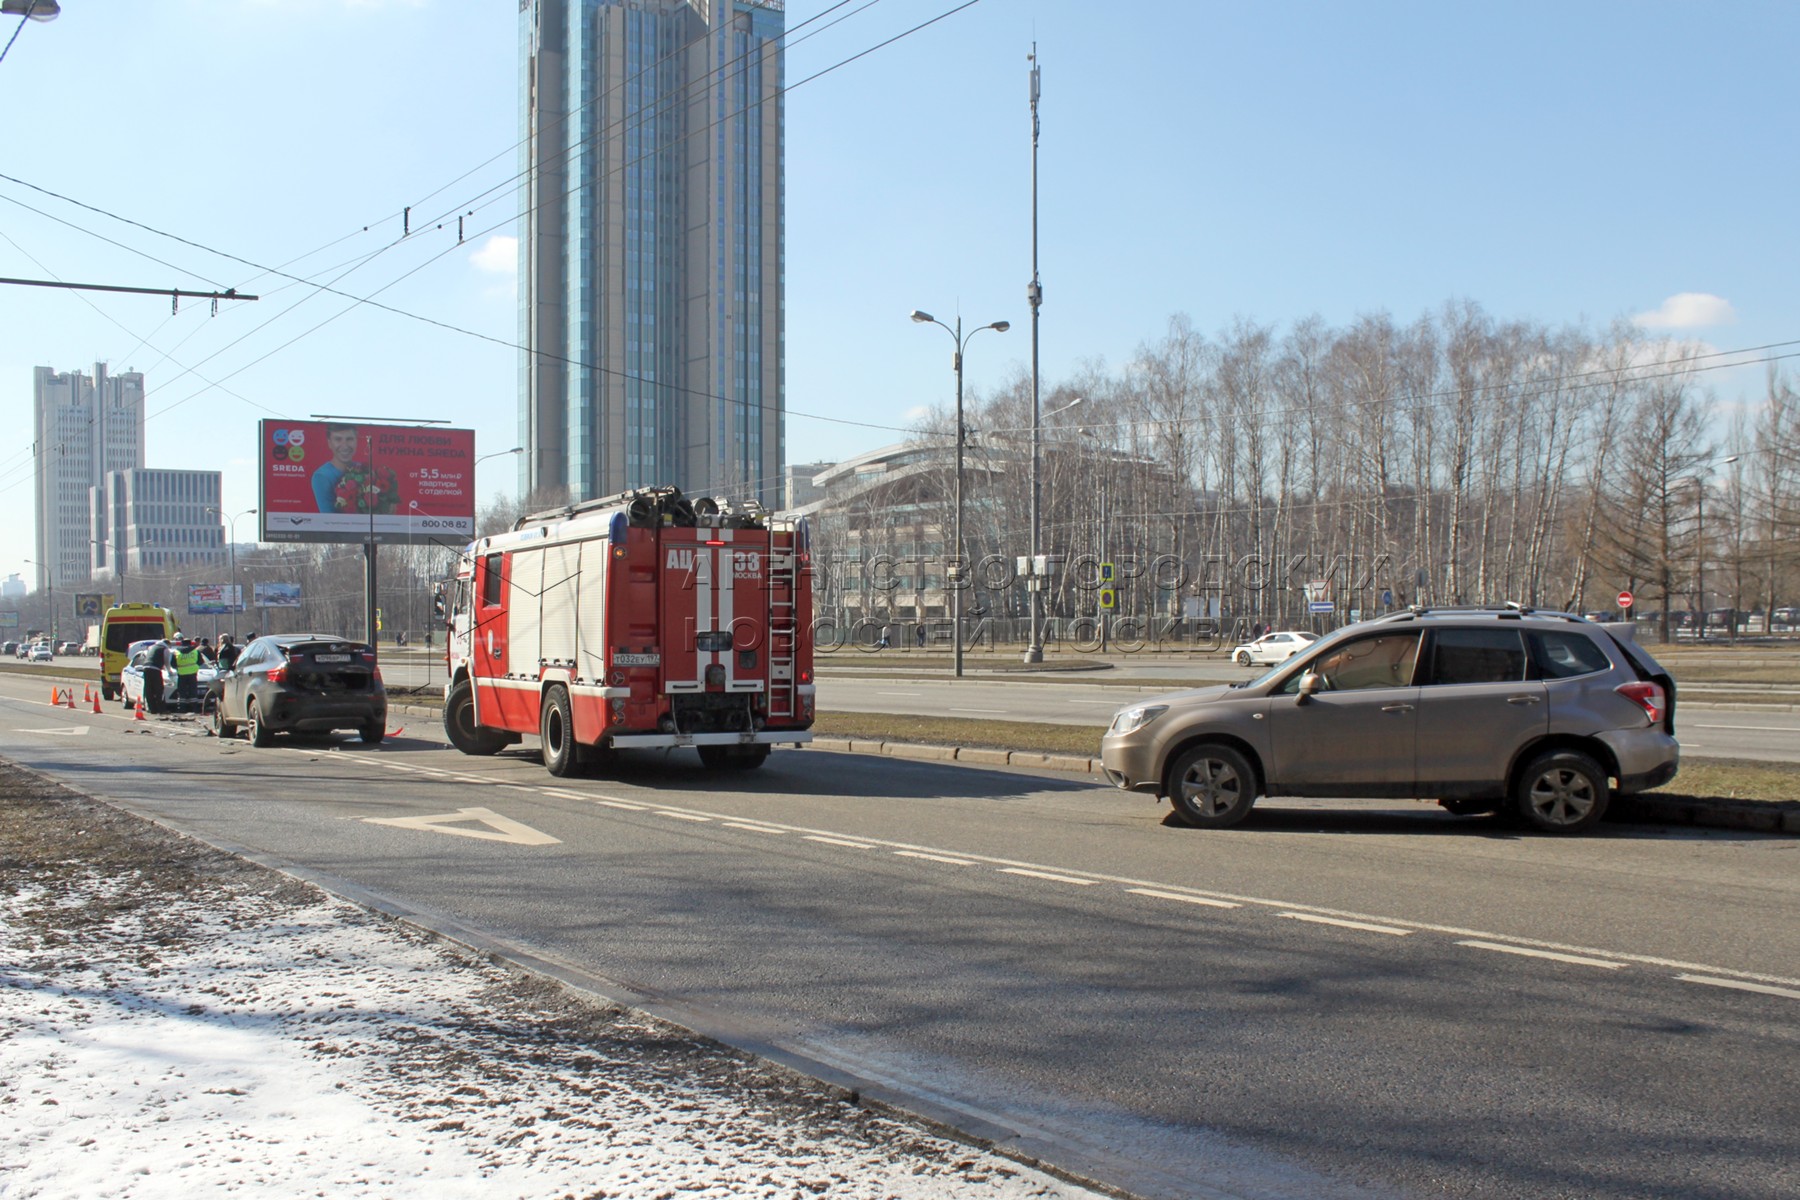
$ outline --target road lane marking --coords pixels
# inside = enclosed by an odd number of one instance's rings
[[[726,828],[762,833],[777,836],[785,836],[785,831],[769,827],[738,822],[727,821],[723,823]]]
[[[1048,872],[1009,867],[1000,869],[1002,873],[1082,886],[1092,886],[1100,880],[1080,878]]]
[[[604,798],[594,798],[593,802],[601,806],[630,811],[646,811],[648,806]]]
[[[865,850],[870,850],[876,848],[868,843],[814,834],[804,836],[806,840],[844,847]]]
[[[451,813],[399,818],[362,818],[366,823],[530,846],[560,844],[559,839],[484,808],[476,807]],[[484,828],[467,828],[468,823],[476,823]]]
[[[1242,906],[1236,903],[1145,888],[1131,888],[1127,891],[1137,895],[1223,909],[1235,909]]]
[[[518,785],[508,784],[498,784],[497,786],[506,790],[527,793],[535,793],[537,789]],[[458,781],[463,781],[464,777],[458,777]]]
[[[538,789],[542,794],[560,798],[579,800],[588,799],[584,794],[564,789],[545,787]]]
[[[1393,936],[1408,936],[1412,930],[1367,922],[1343,919],[1301,912],[1284,911],[1276,914],[1278,917]]]
[[[1626,963],[1582,956],[1476,940],[1458,940],[1458,945],[1515,955],[1607,969],[1619,969],[1625,967]]]
[[[937,862],[949,865],[964,866],[973,866],[977,865],[974,861],[941,854],[907,850],[897,850],[893,852],[897,856],[913,858]]]
[[[1781,732],[1800,733],[1800,727],[1775,727],[1701,724],[1688,722],[1683,724],[1683,728],[1706,729],[1745,732]]]
[[[991,714],[1007,714],[1013,710],[1007,709],[967,708],[951,708],[947,710],[953,712],[968,713]]]
[[[1784,988],[1729,979],[1688,974],[1680,974],[1675,977],[1681,981],[1786,998],[1800,1001],[1800,990]]]
[[[703,823],[710,823],[712,818],[700,815],[668,810],[656,810],[656,815],[662,816],[674,819]]]
[[[54,736],[79,736],[89,734],[89,727],[83,726],[71,727],[37,728],[20,728],[12,732]]]

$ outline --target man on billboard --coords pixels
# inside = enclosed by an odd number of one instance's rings
[[[329,423],[326,427],[327,440],[333,458],[313,472],[311,479],[312,490],[319,513],[333,513],[339,511],[337,503],[337,490],[341,482],[350,472],[357,449],[357,430],[354,425]]]

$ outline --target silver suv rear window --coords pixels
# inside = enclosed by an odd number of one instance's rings
[[[1536,646],[1538,658],[1545,678],[1565,678],[1607,670],[1612,665],[1606,655],[1591,639],[1576,633],[1554,632],[1533,632],[1531,636]]]

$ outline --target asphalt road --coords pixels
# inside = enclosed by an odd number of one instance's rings
[[[1453,820],[1423,806],[1311,803],[1267,809],[1236,831],[1205,835],[1166,824],[1162,808],[1143,798],[1044,775],[783,750],[760,773],[707,774],[690,754],[637,756],[606,779],[552,780],[528,751],[471,760],[412,728],[377,749],[329,739],[262,750],[200,737],[196,724],[50,709],[30,681],[0,680],[0,753],[183,828],[340,879],[613,981],[715,1032],[788,1050],[1021,1133],[1021,1144],[1146,1196],[1774,1197],[1800,1194],[1800,840],[1723,832],[1620,829],[1573,841],[1529,836],[1493,819]]]

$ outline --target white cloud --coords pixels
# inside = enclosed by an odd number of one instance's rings
[[[1650,329],[1695,329],[1735,323],[1736,315],[1730,302],[1721,297],[1706,293],[1684,292],[1667,297],[1656,309],[1634,315],[1631,321],[1640,327]]]
[[[495,274],[515,275],[517,267],[518,239],[513,235],[495,235],[470,255],[470,261],[477,269]]]

